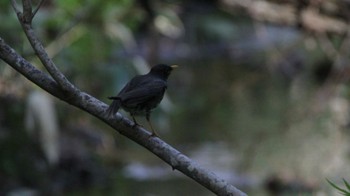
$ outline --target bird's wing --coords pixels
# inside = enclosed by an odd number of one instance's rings
[[[143,79],[145,75],[139,75],[137,76],[136,76],[123,87],[118,94],[118,97],[123,94],[124,94],[129,91],[133,89],[134,87],[134,86],[138,85],[138,83],[137,85],[138,81],[142,80],[142,77]]]
[[[121,92],[118,97],[120,97],[123,102],[130,106],[131,105],[136,105],[144,102],[150,99],[160,96],[160,100],[162,98],[167,86],[166,82],[161,80],[154,80],[151,82],[145,83],[141,85],[135,86],[131,89],[125,89],[128,91]]]

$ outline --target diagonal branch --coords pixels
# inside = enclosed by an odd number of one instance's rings
[[[43,45],[36,35],[32,27],[32,22],[33,16],[31,5],[31,0],[23,0],[23,13],[18,10],[15,0],[11,0],[12,6],[15,11],[25,33],[32,47],[42,63],[52,77],[64,91],[69,92],[69,96],[75,96],[79,90],[71,83],[69,81],[59,70],[55,64],[47,54]]]
[[[117,117],[108,117],[105,112],[107,105],[97,99],[86,93],[81,91],[68,81],[66,78],[57,68],[46,52],[42,44],[37,37],[31,25],[32,20],[37,10],[32,14],[31,0],[23,0],[23,14],[17,7],[15,0],[10,0],[27,37],[37,55],[51,76],[52,78],[45,73],[39,70],[18,54],[0,37],[0,58],[31,81],[54,96],[76,107],[89,113],[103,121],[123,135],[144,147],[170,165],[174,170],[176,169],[194,180],[211,191],[219,195],[232,195],[234,196],[247,195],[213,173],[201,167],[186,156],[165,142],[158,138],[150,137],[150,133],[142,127],[134,127],[132,122],[119,114]]]
[[[247,195],[238,189],[213,173],[203,168],[186,156],[159,138],[150,137],[150,133],[142,127],[134,127],[131,121],[121,116],[120,114],[116,117],[109,118],[105,112],[107,105],[99,100],[86,93],[79,91],[78,90],[76,96],[70,98],[66,96],[66,93],[60,87],[57,82],[52,79],[45,73],[36,68],[17,53],[0,37],[0,58],[28,79],[40,87],[54,96],[76,107],[89,113],[103,121],[123,135],[147,149],[167,163],[175,170],[176,169],[194,180],[211,191],[219,195],[223,195],[242,196]]]
[[[17,15],[17,16],[21,14],[21,12],[18,8],[18,4],[17,4],[16,0],[11,0],[11,4],[14,10]]]
[[[39,4],[33,12],[32,15],[34,17],[42,5],[44,4],[45,0],[41,0]]]

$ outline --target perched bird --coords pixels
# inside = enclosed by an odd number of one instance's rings
[[[152,130],[152,136],[158,136],[153,127],[150,121],[151,110],[155,108],[161,101],[167,88],[167,80],[172,70],[178,66],[176,65],[172,65],[158,64],[151,68],[150,72],[144,75],[140,75],[136,76],[129,81],[118,94],[117,96],[107,97],[113,101],[107,110],[107,114],[111,116],[118,112],[120,107],[126,111],[129,112],[133,119],[135,125],[138,125],[135,118],[136,115],[145,115],[148,122]]]

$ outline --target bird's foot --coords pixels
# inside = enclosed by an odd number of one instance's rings
[[[159,139],[159,135],[153,130],[151,136],[150,134],[150,138],[153,137],[158,137]]]
[[[131,126],[134,128],[139,127],[137,126],[142,126],[140,125],[139,124],[134,122],[135,123]]]

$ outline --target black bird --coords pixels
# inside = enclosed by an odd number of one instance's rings
[[[133,119],[135,125],[138,125],[135,118],[135,115],[145,115],[148,122],[152,130],[152,136],[158,136],[153,127],[150,121],[150,116],[151,110],[155,108],[161,101],[167,88],[167,80],[172,70],[178,66],[176,65],[171,65],[159,64],[152,67],[149,73],[144,75],[138,75],[131,79],[116,96],[108,97],[108,98],[113,100],[113,101],[107,110],[108,115],[111,116],[118,112],[120,107],[129,112]]]

